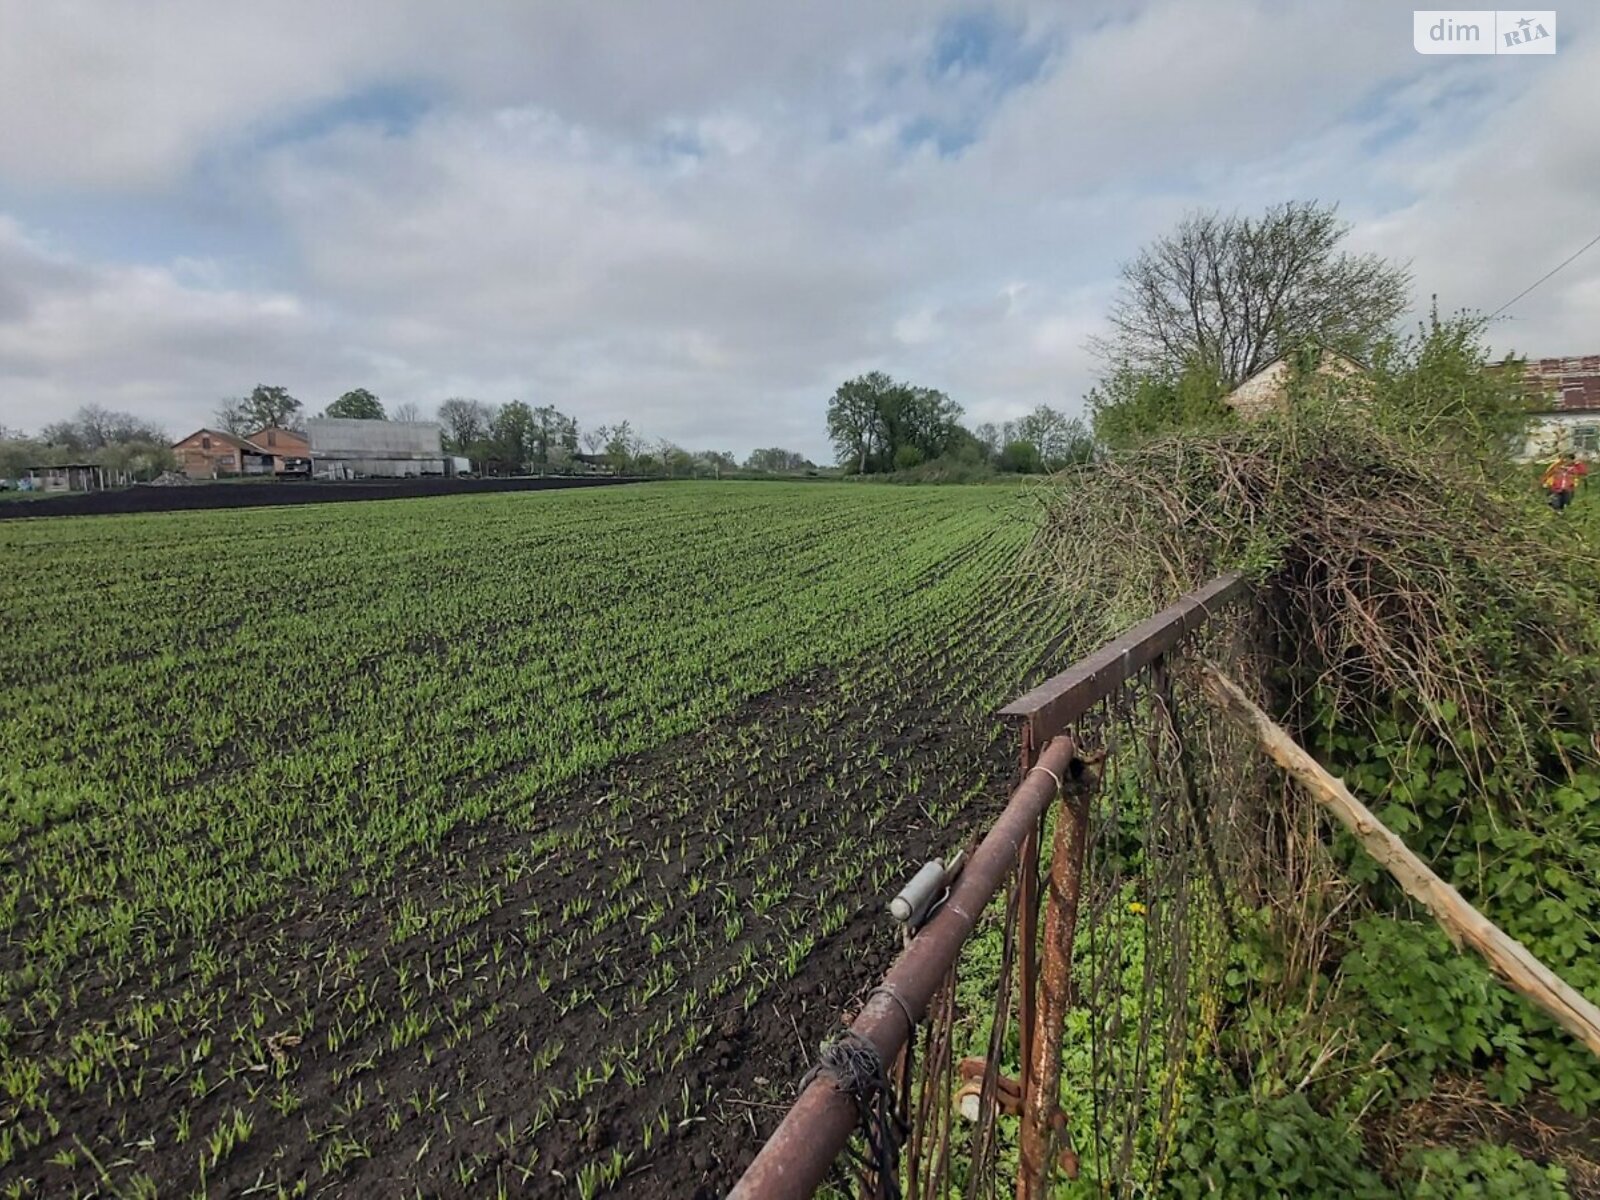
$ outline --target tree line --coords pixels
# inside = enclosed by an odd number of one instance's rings
[[[479,471],[495,474],[570,470],[599,464],[621,473],[682,477],[719,476],[743,471],[764,474],[802,473],[816,468],[803,454],[780,447],[757,448],[742,461],[726,450],[688,450],[667,439],[648,439],[627,420],[582,429],[576,418],[550,405],[534,406],[518,399],[498,406],[458,396],[440,403],[435,416],[443,431],[445,452],[468,457]],[[176,465],[166,429],[132,414],[111,411],[93,404],[82,407],[72,419],[50,423],[33,436],[0,427],[0,479],[20,478],[30,467],[87,461],[132,478],[149,479]],[[284,386],[259,384],[247,395],[224,400],[214,412],[213,427],[242,438],[269,427],[305,431],[306,406]],[[343,394],[312,418],[414,421],[425,419],[418,405],[407,402],[388,409],[374,392],[360,387]]]
[[[1042,403],[1024,417],[998,424],[988,421],[970,430],[960,422],[964,409],[941,391],[895,380],[883,372],[871,372],[841,384],[827,405],[827,428],[840,466],[853,473],[868,475],[939,467],[954,476],[967,476],[987,470],[1021,473],[1055,470],[1091,459],[1094,439],[1083,422]]]

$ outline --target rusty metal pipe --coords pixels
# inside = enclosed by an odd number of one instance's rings
[[[1048,743],[956,880],[946,901],[901,953],[851,1025],[852,1031],[871,1042],[885,1065],[892,1063],[913,1032],[906,1019],[920,1020],[983,911],[1017,861],[1021,847],[1069,774],[1076,746],[1065,735]],[[856,1100],[825,1078],[817,1078],[804,1090],[729,1195],[729,1200],[807,1200],[821,1183],[857,1125]]]
[[[1042,1200],[1050,1195],[1056,1160],[1056,1122],[1060,1101],[1061,1058],[1065,1021],[1071,989],[1072,956],[1089,832],[1089,799],[1096,780],[1086,774],[1066,782],[1065,802],[1057,817],[1046,904],[1037,1023],[1032,1044],[1032,1068],[1025,1080],[1019,1146],[1018,1200]]]

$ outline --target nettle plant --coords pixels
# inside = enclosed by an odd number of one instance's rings
[[[1379,817],[1467,898],[1572,986],[1600,998],[1600,967],[1596,933],[1600,910],[1600,768],[1588,739],[1569,730],[1549,732],[1536,768],[1474,773],[1463,760],[1460,746],[1416,740],[1413,728],[1397,717],[1385,717],[1368,735],[1328,728],[1321,739],[1323,755]],[[1423,1090],[1436,1072],[1452,1070],[1480,1074],[1491,1096],[1505,1104],[1516,1104],[1536,1088],[1546,1089],[1569,1111],[1583,1115],[1600,1102],[1600,1063],[1548,1018],[1501,984],[1476,955],[1454,948],[1427,915],[1409,904],[1373,861],[1342,831],[1331,843],[1347,877],[1358,883],[1375,909],[1351,924],[1340,972],[1362,1002],[1384,1019],[1380,1032],[1396,1049],[1389,1065],[1412,1090]]]

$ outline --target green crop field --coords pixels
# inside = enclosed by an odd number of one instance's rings
[[[1040,669],[1042,611],[1016,560],[1030,533],[1030,504],[1010,489],[688,484],[616,489],[0,523],[0,1196],[495,1195],[695,1194],[730,1183],[817,1043],[894,950],[883,901],[921,859],[967,841],[1013,783],[1011,745],[988,713]]]

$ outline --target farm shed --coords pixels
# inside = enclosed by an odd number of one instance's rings
[[[1525,460],[1547,459],[1568,450],[1584,458],[1600,458],[1600,355],[1531,360],[1523,365],[1523,382],[1529,396],[1531,413],[1521,456]]]
[[[59,465],[28,467],[28,476],[31,482],[31,490],[47,492],[90,491],[101,490],[115,482],[113,475],[96,464],[63,464]]]
[[[1281,412],[1287,407],[1289,388],[1294,376],[1291,352],[1279,356],[1223,397],[1223,403],[1232,409],[1242,420],[1253,420],[1274,411]],[[1365,376],[1366,368],[1354,360],[1335,351],[1325,349],[1317,352],[1317,361],[1312,373],[1315,377],[1337,384]]]
[[[247,439],[223,431],[202,428],[173,444],[172,449],[180,471],[192,479],[209,479],[224,475],[265,475],[273,473],[273,458],[266,450]]]
[[[380,420],[317,418],[306,423],[313,474],[335,478],[368,477],[401,478],[449,474],[449,465],[443,449],[443,427],[436,422],[408,422]]]
[[[245,440],[259,447],[272,457],[272,472],[277,475],[310,475],[310,452],[308,436],[304,432],[280,426],[268,425],[248,434]]]

